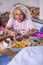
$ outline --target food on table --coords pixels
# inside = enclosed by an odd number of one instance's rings
[[[26,41],[19,41],[21,42],[17,42],[10,46],[12,48],[22,48],[26,47],[30,45],[30,42]]]

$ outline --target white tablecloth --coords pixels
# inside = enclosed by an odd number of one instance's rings
[[[11,63],[10,61],[8,65],[43,65],[43,46],[38,46],[34,47],[36,46],[30,46],[32,47],[27,47],[21,50],[11,61]]]

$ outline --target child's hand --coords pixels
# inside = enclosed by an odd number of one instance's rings
[[[30,36],[27,35],[23,35],[23,38],[28,38]]]
[[[23,36],[18,36],[17,35],[16,40],[19,41],[23,40]]]

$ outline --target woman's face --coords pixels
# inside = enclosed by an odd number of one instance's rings
[[[17,9],[16,11],[15,9],[14,15],[15,19],[19,22],[22,22],[23,21],[25,17],[23,11],[21,9]]]

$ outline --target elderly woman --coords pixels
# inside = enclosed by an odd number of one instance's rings
[[[15,35],[14,34],[13,32],[8,30],[4,28],[3,29],[1,18],[0,16],[0,42],[1,42],[7,38],[11,38]]]
[[[6,27],[7,29],[11,29],[15,32],[17,33],[15,34],[20,34],[24,36],[26,36],[33,35],[35,30],[32,22],[30,18],[30,13],[28,9],[27,10],[26,6],[22,5],[16,5],[12,10],[10,16],[10,18],[8,22]]]
[[[13,32],[8,30],[6,35],[0,35],[0,42],[1,42],[7,38],[13,38],[13,35],[15,37],[13,33]]]

